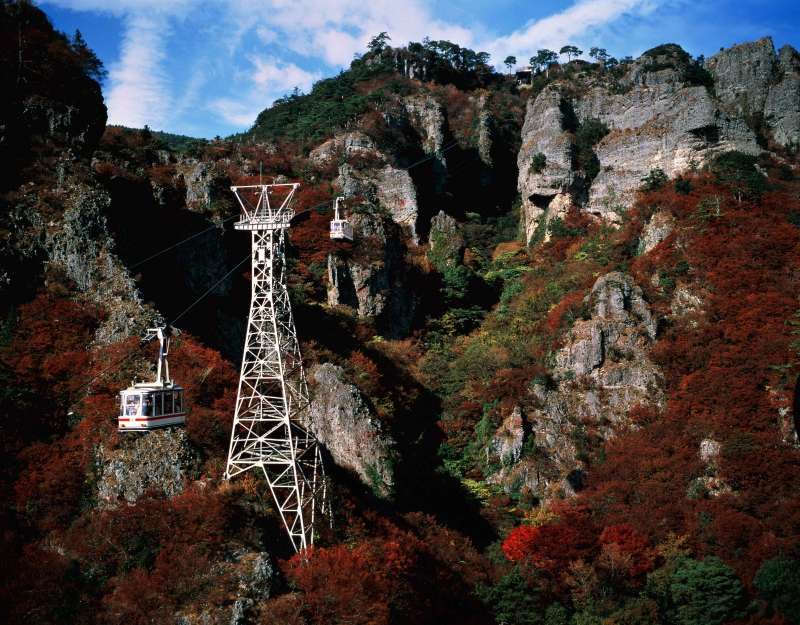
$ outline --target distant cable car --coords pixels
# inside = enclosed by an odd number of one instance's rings
[[[354,233],[352,224],[345,219],[340,218],[339,207],[339,202],[345,198],[342,197],[336,197],[334,207],[335,213],[334,218],[330,223],[330,238],[333,240],[343,240],[352,242]]]
[[[121,392],[120,412],[118,420],[118,431],[141,431],[176,425],[184,425],[186,416],[183,398],[183,389],[170,380],[167,357],[169,350],[170,337],[163,326],[148,330],[145,340],[158,339],[160,343],[156,378],[155,382],[136,383]]]

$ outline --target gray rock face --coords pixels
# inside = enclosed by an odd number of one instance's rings
[[[237,596],[231,608],[230,625],[248,625],[251,621],[250,617],[252,609],[256,604],[267,600],[272,596],[277,576],[277,570],[270,555],[266,552],[245,552],[236,554],[234,560],[234,574],[238,582]]]
[[[416,231],[418,212],[417,194],[412,178],[406,170],[396,168],[389,164],[374,168],[358,169],[348,164],[342,164],[339,169],[339,175],[336,181],[345,197],[355,197],[373,203],[388,212],[394,221],[405,229],[414,241],[418,241]]]
[[[440,271],[458,265],[462,260],[465,247],[465,242],[455,219],[442,211],[432,218],[429,236],[430,249],[428,253],[428,257],[432,264]]]
[[[525,487],[538,497],[570,496],[581,488],[583,466],[581,445],[588,429],[603,439],[613,437],[617,429],[629,425],[628,414],[635,406],[661,406],[664,400],[662,373],[649,358],[649,349],[656,336],[656,323],[639,287],[625,274],[614,272],[598,278],[586,302],[591,314],[590,319],[577,321],[565,337],[563,346],[555,354],[554,387],[535,382],[531,384],[529,396],[523,408],[533,439],[533,454],[522,458],[520,462],[505,467],[496,478],[508,489]]]
[[[210,573],[224,581],[229,585],[225,588],[230,592],[231,604],[211,607],[201,599],[198,603],[185,607],[175,615],[175,625],[252,625],[255,621],[254,607],[272,598],[276,586],[280,580],[277,568],[268,552],[250,550],[245,547],[239,547],[227,556],[225,560],[215,562]]]
[[[800,144],[800,54],[789,45],[785,45],[780,50],[778,58],[779,72],[782,78],[771,87],[766,99],[764,110],[764,118],[772,130],[774,141],[783,146],[796,145]]]
[[[595,148],[601,170],[592,183],[586,208],[590,212],[614,222],[632,202],[635,192],[641,185],[641,179],[654,169],[661,169],[670,177],[699,165],[715,154],[732,149],[754,155],[760,152],[755,135],[744,123],[723,113],[705,87],[684,85],[677,71],[668,69],[659,72],[660,80],[654,84],[637,84],[624,94],[610,94],[603,88],[597,87],[574,105],[580,120],[595,118],[606,124],[610,131]]]
[[[360,317],[375,317],[386,334],[395,337],[405,336],[410,329],[416,305],[416,298],[406,283],[405,266],[403,260],[404,252],[398,227],[388,218],[375,214],[355,213],[350,218],[356,238],[363,253],[349,257],[333,254],[328,255],[328,285],[327,290],[328,304],[332,306],[343,305],[355,309]]]
[[[230,193],[229,188],[230,180],[216,169],[213,163],[199,162],[190,159],[180,163],[177,168],[183,178],[186,189],[186,207],[201,213],[211,210],[213,203],[220,198],[225,197]]]
[[[706,438],[701,441],[699,451],[701,461],[707,464],[713,464],[717,462],[721,451],[721,445],[717,440]]]
[[[672,215],[668,211],[660,210],[653,214],[644,227],[640,238],[638,250],[639,254],[645,254],[653,249],[670,235],[674,229],[675,221]]]
[[[644,56],[633,63],[617,84],[594,80],[579,84],[578,95],[567,96],[567,85],[551,84],[528,103],[518,159],[519,172],[518,189],[523,199],[522,223],[529,241],[542,219],[549,219],[576,203],[589,213],[615,223],[632,202],[644,176],[658,168],[671,177],[703,164],[719,153],[734,150],[757,156],[761,151],[754,128],[762,117],[774,143],[784,146],[800,142],[800,55],[787,45],[776,56],[771,39],[767,38],[721,51],[705,63],[714,80],[713,89],[689,83],[681,64],[671,66],[667,58]],[[564,126],[566,105],[570,105],[580,123],[596,118],[611,130],[594,148],[600,167],[585,196],[576,192],[580,173],[574,170],[571,155],[574,139]],[[537,167],[530,168],[537,154],[545,156],[546,163],[542,168],[540,155]]]
[[[99,507],[116,507],[122,500],[133,505],[147,490],[154,489],[169,498],[183,492],[184,480],[194,478],[200,463],[199,456],[190,443],[183,428],[167,428],[144,433],[128,433],[120,437],[119,449],[110,450],[101,445],[97,449],[95,455],[97,482],[97,498]]]
[[[721,444],[715,439],[707,438],[701,441],[699,447],[699,456],[704,465],[704,475],[698,477],[691,481],[687,489],[687,497],[694,499],[710,497],[715,498],[733,491],[729,483],[723,478],[718,475],[718,467],[721,450]]]
[[[516,406],[512,412],[503,422],[490,442],[487,451],[487,457],[503,464],[512,464],[518,462],[521,456],[523,447],[526,437],[525,424],[520,406]]]
[[[377,146],[371,138],[362,132],[357,131],[340,134],[314,148],[309,155],[311,162],[318,166],[325,166],[329,164],[335,159],[341,156],[345,158],[355,155],[370,155],[378,152]]]
[[[714,77],[716,93],[726,111],[743,118],[751,118],[761,114],[772,133],[772,138],[778,145],[787,146],[800,141],[800,54],[789,45],[784,45],[776,56],[771,38],[767,37],[754,42],[741,44],[720,52],[709,59],[706,65]]]
[[[603,385],[624,386],[633,382],[644,390],[650,385],[652,372],[637,366],[630,368],[628,363],[644,355],[642,350],[656,338],[656,323],[642,295],[642,291],[629,276],[615,271],[599,278],[593,287],[589,299],[592,312],[592,319],[577,321],[570,332],[564,347],[557,352],[555,374],[560,379],[587,375],[591,375]]]
[[[4,123],[0,124],[0,139],[6,140],[13,137],[14,125],[24,124],[31,136],[40,135],[59,146],[71,149],[76,153],[90,153],[96,146],[104,130],[107,117],[105,105],[98,89],[95,101],[94,94],[85,93],[84,101],[81,106],[57,101],[37,95],[30,96],[20,103],[19,120],[3,119]]]
[[[154,313],[145,309],[132,277],[114,253],[115,244],[108,229],[105,214],[112,200],[104,190],[84,185],[78,185],[70,189],[68,202],[60,223],[48,225],[43,231],[44,244],[51,266],[59,268],[76,286],[86,299],[105,308],[108,315],[96,332],[96,340],[102,344],[112,343],[133,334],[140,334]]]
[[[413,128],[417,131],[421,138],[423,151],[427,154],[436,155],[444,166],[444,155],[443,150],[447,126],[444,109],[433,97],[426,93],[419,93],[402,99],[403,105]]]
[[[492,152],[494,140],[494,119],[488,107],[486,94],[482,94],[477,100],[478,115],[477,122],[477,142],[478,154],[483,164],[490,168],[494,166]]]
[[[571,133],[565,131],[563,110],[564,98],[558,86],[548,86],[534,99],[528,101],[522,133],[522,144],[518,157],[518,188],[523,199],[522,216],[526,238],[529,242],[533,237],[540,218],[549,218],[566,209],[571,201],[569,190],[575,176],[572,166],[572,149],[574,141]]]
[[[313,398],[306,418],[308,427],[326,448],[337,465],[355,472],[363,483],[381,497],[390,497],[394,487],[394,442],[386,432],[380,421],[375,417],[366,401],[356,386],[346,380],[343,369],[327,362],[311,370]]]
[[[709,58],[706,65],[714,77],[716,95],[725,106],[740,115],[750,115],[764,110],[765,103],[774,77],[775,63],[775,53],[772,39],[767,37],[756,41],[737,45],[722,51]]]
[[[391,165],[392,159],[381,151],[370,137],[359,130],[341,134],[315,148],[308,157],[318,167],[326,167],[344,161],[338,168],[338,175],[335,182],[345,197],[356,198],[365,203],[371,203],[388,213],[396,223],[402,226],[416,243],[418,210],[417,192],[409,172]],[[435,154],[441,152],[441,132],[436,132],[437,122],[430,120],[431,116],[436,117],[436,110],[441,115],[441,110],[427,105],[425,99],[415,99],[408,106],[418,115],[423,144]]]
[[[703,308],[703,299],[684,283],[678,283],[673,294],[670,304],[670,312],[673,317],[682,317],[694,313],[702,312]]]

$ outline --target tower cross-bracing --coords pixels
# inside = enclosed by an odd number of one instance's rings
[[[290,206],[299,183],[231,187],[242,209],[242,216],[234,228],[252,232],[252,279],[251,302],[225,478],[229,479],[250,469],[262,468],[293,546],[298,553],[313,544],[315,515],[324,509],[325,479],[320,448],[314,436],[301,423],[302,413],[308,409],[309,398],[286,281],[285,232],[294,214]]]

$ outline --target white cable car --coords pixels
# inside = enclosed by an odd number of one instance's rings
[[[351,224],[345,219],[340,218],[339,207],[339,203],[345,198],[341,197],[336,197],[334,207],[335,213],[334,218],[330,223],[330,238],[333,240],[343,240],[352,242],[354,233],[352,224]]]
[[[170,380],[167,357],[169,350],[170,338],[163,327],[148,330],[145,341],[157,337],[160,343],[156,378],[155,382],[136,383],[121,392],[120,412],[118,422],[118,431],[144,431],[164,427],[185,424],[185,415],[183,398],[183,389]]]

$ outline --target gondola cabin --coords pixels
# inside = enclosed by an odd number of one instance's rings
[[[340,240],[352,242],[354,237],[354,232],[352,224],[348,221],[340,216],[339,207],[339,202],[345,198],[342,197],[337,197],[334,206],[334,218],[330,223],[330,238],[333,240]]]
[[[182,388],[169,379],[169,370],[167,358],[169,347],[169,337],[163,328],[149,329],[147,338],[158,338],[160,342],[159,356],[156,381],[137,383],[120,392],[120,409],[117,428],[121,431],[138,431],[185,424],[186,414]]]
[[[121,400],[119,422],[119,429],[124,431],[133,430],[147,430],[176,425],[184,425],[186,415],[183,405],[183,388],[170,384],[139,383],[120,392]]]

